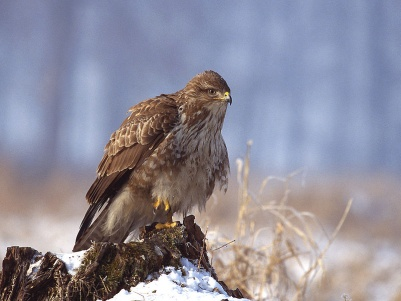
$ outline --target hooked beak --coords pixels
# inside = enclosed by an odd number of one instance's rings
[[[226,101],[227,102],[231,105],[232,103],[232,98],[229,92],[225,92],[224,95],[225,97],[224,98]]]

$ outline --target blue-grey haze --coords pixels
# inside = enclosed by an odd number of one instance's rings
[[[401,169],[401,1],[366,1],[345,0],[333,1],[308,0],[298,1],[76,1],[0,1],[0,155],[19,166],[42,171],[58,167],[81,167],[93,172],[102,154],[102,150],[110,135],[119,125],[129,107],[144,99],[178,90],[194,75],[206,69],[214,69],[226,79],[232,89],[233,105],[229,107],[223,131],[232,161],[244,154],[246,141],[253,139],[252,157],[256,168],[264,171],[285,173],[300,167],[324,172],[388,170],[398,173]]]

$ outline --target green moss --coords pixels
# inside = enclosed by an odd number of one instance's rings
[[[180,246],[184,245],[186,235],[183,227],[169,228],[171,229],[156,230],[152,231],[142,242],[131,242],[126,244],[94,243],[91,248],[87,251],[78,272],[74,278],[80,279],[84,278],[88,287],[93,287],[88,291],[95,291],[97,296],[103,298],[112,294],[123,288],[128,289],[142,281],[151,273],[157,271],[164,266],[170,266],[179,267],[181,255]]]

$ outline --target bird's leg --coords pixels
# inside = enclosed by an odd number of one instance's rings
[[[156,224],[155,228],[158,229],[172,228],[178,226],[179,224],[179,222],[173,222],[172,217],[173,213],[171,209],[171,207],[168,200],[157,198],[157,199],[153,204],[154,209],[159,209],[162,203],[164,206],[164,211],[165,211],[167,215],[167,219],[166,223],[160,223]]]

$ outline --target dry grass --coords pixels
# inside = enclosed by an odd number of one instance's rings
[[[238,201],[239,211],[236,219],[235,242],[229,244],[229,248],[223,249],[215,246],[224,245],[228,242],[217,235],[215,240],[209,239],[210,247],[214,266],[220,278],[233,288],[238,287],[249,298],[253,300],[268,300],[276,298],[280,300],[306,300],[309,288],[312,282],[320,272],[324,271],[323,258],[338,233],[350,209],[352,201],[349,201],[341,218],[332,234],[328,235],[317,219],[312,213],[299,211],[289,205],[288,200],[290,192],[289,185],[291,180],[297,173],[292,174],[286,178],[268,177],[262,181],[259,191],[255,194],[251,192],[249,187],[250,171],[250,142],[248,148],[245,159],[237,161]],[[284,185],[283,193],[281,198],[266,201],[262,196],[266,188],[275,181]]]
[[[285,178],[272,177],[258,178],[257,170],[249,171],[249,154],[239,163],[238,179],[231,178],[227,195],[218,194],[208,202],[206,211],[203,215],[196,214],[196,223],[210,226],[208,232],[209,248],[220,279],[230,283],[230,287],[239,287],[256,300],[278,295],[281,300],[307,299],[312,300],[346,300],[347,293],[354,300],[400,300],[401,283],[399,255],[401,251],[399,240],[401,202],[400,175],[378,173],[321,175],[317,181],[313,174],[295,173]],[[70,175],[64,171],[55,171],[46,178],[41,179],[39,174],[34,180],[22,177],[15,166],[2,162],[0,157],[0,255],[4,256],[6,247],[13,245],[31,246],[41,251],[67,252],[71,251],[80,222],[87,208],[84,196],[93,178],[92,172],[87,176]],[[352,207],[334,243],[330,244],[336,231],[336,226],[342,217],[349,197],[353,198]],[[330,247],[323,261],[322,257],[329,245]],[[235,238],[235,242],[221,247]],[[323,228],[316,217],[322,222]]]

